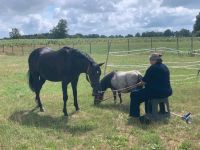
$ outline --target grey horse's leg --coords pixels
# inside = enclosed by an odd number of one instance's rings
[[[117,100],[116,91],[111,91],[113,92],[114,102],[116,105],[116,98]]]
[[[120,99],[120,105],[122,102],[121,92],[118,92],[118,95]]]

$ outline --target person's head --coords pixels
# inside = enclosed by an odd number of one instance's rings
[[[157,63],[162,63],[162,57],[161,59],[162,55],[163,54],[156,53],[152,53],[154,54],[151,54],[149,58],[151,66],[152,65],[153,65]]]

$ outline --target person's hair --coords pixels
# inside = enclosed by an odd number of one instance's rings
[[[158,63],[162,63],[163,62],[162,58],[160,58],[155,61]]]
[[[156,53],[152,54],[150,57],[150,61],[156,61],[156,63],[162,63],[162,61],[163,61],[161,57],[162,57],[162,54]]]

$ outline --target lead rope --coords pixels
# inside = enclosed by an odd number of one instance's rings
[[[128,94],[132,91],[129,91],[133,88],[137,87],[137,84],[135,84],[128,87],[124,88],[122,88],[117,90],[107,91],[99,91],[99,93],[105,93],[105,92],[109,93],[113,92],[111,93],[116,92],[122,92],[127,90],[127,92],[125,93],[120,93],[123,94]],[[100,101],[101,102],[105,101],[113,97],[114,96],[110,96],[108,97],[107,97]]]

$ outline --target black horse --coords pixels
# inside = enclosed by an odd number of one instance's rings
[[[77,84],[79,77],[80,73],[86,73],[87,80],[89,81],[93,90],[93,96],[98,96],[98,94],[101,89],[100,83],[99,83],[101,72],[100,66],[104,63],[98,64],[88,55],[78,50],[68,47],[64,47],[58,51],[54,51],[49,48],[39,48],[34,50],[30,55],[28,59],[29,67],[28,76],[29,74],[29,85],[31,90],[35,92],[36,96],[35,100],[36,100],[37,105],[40,109],[40,111],[44,111],[40,98],[40,91],[42,87],[46,80],[57,82],[62,81],[63,102],[64,100],[63,112],[66,117],[67,115],[67,110],[66,105],[68,97],[67,91],[67,87],[70,82],[72,87],[74,99],[74,105],[77,112],[79,109],[77,98]]]

